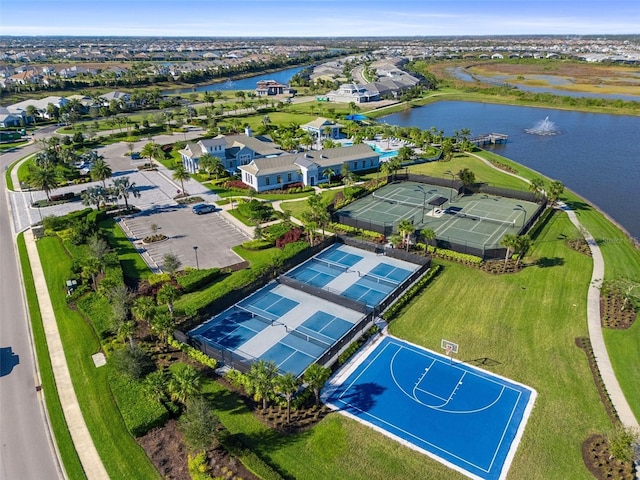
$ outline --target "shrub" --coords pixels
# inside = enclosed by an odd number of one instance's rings
[[[148,373],[152,371],[153,367],[153,362],[143,350],[136,346],[125,346],[127,347],[117,349],[113,351],[110,358],[113,368],[133,380],[140,380]]]
[[[281,248],[290,243],[298,242],[303,235],[302,229],[298,228],[292,228],[283,236],[276,240],[276,247]]]
[[[146,394],[142,383],[138,381],[133,381],[128,377],[122,374],[113,366],[109,366],[109,381],[112,392],[126,426],[130,433],[134,436],[138,437],[143,435],[154,428],[164,425],[168,420],[170,416],[169,412],[158,402],[150,399]]]
[[[338,360],[338,365],[342,365],[348,361],[360,348],[370,337],[379,332],[379,327],[376,325],[374,325],[357,340],[352,343],[344,352],[339,355]]]
[[[225,378],[233,387],[238,389],[242,388],[243,389],[246,384],[246,377],[243,373],[235,369],[231,369],[226,373]]]
[[[439,265],[432,265],[428,272],[417,282],[401,296],[386,310],[382,316],[384,319],[388,321],[392,319],[418,295],[422,292],[431,281],[437,274],[441,268]]]
[[[251,220],[264,221],[269,220],[272,216],[274,212],[273,208],[270,203],[259,201],[255,199],[248,201],[240,201],[237,208],[239,213],[246,218]]]
[[[224,183],[224,187],[228,189],[235,190],[237,190],[248,191],[251,187],[240,180],[229,180]]]
[[[168,344],[172,347],[180,350],[186,354],[190,358],[212,369],[217,369],[217,360],[207,355],[201,351],[187,344],[179,342],[172,337],[169,337]]]
[[[478,265],[482,263],[482,258],[477,256],[458,252],[452,250],[444,249],[437,249],[432,246],[427,246],[427,252],[435,254],[446,259],[456,261],[463,263]]]
[[[147,279],[147,280],[150,285],[154,285],[161,284],[168,282],[171,280],[171,276],[167,273],[160,273],[158,274],[151,274]]]
[[[185,293],[191,292],[209,284],[221,276],[221,270],[218,268],[212,268],[208,269],[186,269],[184,274],[177,277],[177,282],[183,289]]]
[[[206,452],[203,451],[193,456],[190,454],[188,454],[188,467],[190,478],[193,480],[214,480],[210,474],[210,466],[209,468]]]
[[[272,241],[268,240],[250,240],[252,241],[247,241],[242,244],[242,247],[248,250],[260,250],[272,247],[274,245]]]

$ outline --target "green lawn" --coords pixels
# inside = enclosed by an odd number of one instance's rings
[[[78,311],[68,309],[65,298],[64,281],[69,277],[71,259],[65,251],[60,240],[56,237],[43,237],[37,244],[50,294],[60,333],[65,349],[65,353],[78,400],[88,427],[100,456],[111,478],[137,480],[142,478],[149,479],[156,479],[160,476],[143,451],[127,431],[110,390],[107,377],[107,369],[94,367],[91,355],[101,350],[100,344],[89,324]],[[52,262],[45,259],[57,259]]]
[[[124,276],[135,280],[146,279],[152,273],[148,266],[144,261],[133,245],[126,236],[122,230],[112,218],[101,222],[100,227],[107,232],[109,244],[118,254],[123,271]]]
[[[533,387],[538,393],[538,398],[510,473],[510,478],[590,478],[581,458],[581,445],[590,433],[610,431],[612,427],[606,415],[593,382],[585,354],[574,343],[576,337],[588,336],[586,321],[586,293],[590,280],[591,262],[590,258],[566,248],[562,235],[571,236],[577,233],[565,214],[558,213],[551,221],[538,240],[537,246],[530,254],[533,259],[545,258],[553,267],[530,267],[517,274],[494,276],[457,264],[446,263],[444,271],[423,295],[391,325],[391,333],[438,351],[440,339],[447,338],[460,344],[459,359],[465,361],[488,358],[499,362],[488,370]]]
[[[23,277],[27,304],[31,321],[31,326],[36,352],[39,373],[49,419],[64,468],[69,478],[74,479],[82,479],[86,478],[67,425],[58,394],[41,316],[32,272],[27,252],[23,233],[17,237],[17,242]]]

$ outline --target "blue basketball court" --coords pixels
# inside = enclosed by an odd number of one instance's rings
[[[468,365],[386,335],[371,350],[364,359],[339,371],[322,393],[328,405],[421,452],[472,478],[487,480],[505,479],[537,394],[533,389]]]

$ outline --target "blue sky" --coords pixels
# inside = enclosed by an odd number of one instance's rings
[[[0,0],[0,35],[216,36],[402,36],[545,34],[640,34],[640,0],[330,0],[86,0]]]

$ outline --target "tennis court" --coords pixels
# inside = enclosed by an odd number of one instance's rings
[[[372,308],[380,303],[420,266],[394,258],[379,257],[374,253],[336,243],[306,262],[284,275],[298,279],[298,288],[278,282],[272,282],[235,305],[190,331],[189,335],[201,349],[224,363],[244,363],[259,359],[275,362],[282,373],[291,372],[298,376],[313,362],[317,360],[364,320],[368,312],[353,306],[353,302],[340,301],[340,296],[361,302],[356,306],[361,308],[365,304]],[[332,293],[329,299],[317,294],[320,288]],[[307,290],[306,284],[316,287],[316,295]]]
[[[333,377],[323,391],[323,399],[328,405],[402,443],[429,456],[470,477],[485,480],[505,479],[535,400],[536,393],[533,389],[488,372],[448,358],[390,336],[386,336],[371,347],[367,355],[346,366]]]
[[[418,230],[431,229],[435,231],[437,240],[445,246],[452,244],[466,246],[482,251],[498,248],[503,237],[507,234],[518,235],[526,223],[540,207],[535,203],[516,199],[484,194],[459,194],[455,189],[408,181],[388,184],[372,194],[356,201],[335,213],[339,221],[349,225],[370,230],[389,233],[397,233],[399,223],[403,220],[410,220]]]
[[[366,305],[371,308],[378,305],[406,279],[415,271],[416,266],[402,261],[386,257],[382,261],[379,257],[370,254],[366,255],[356,253],[358,249],[340,244],[335,244],[286,274],[290,277],[318,288],[323,288]]]

